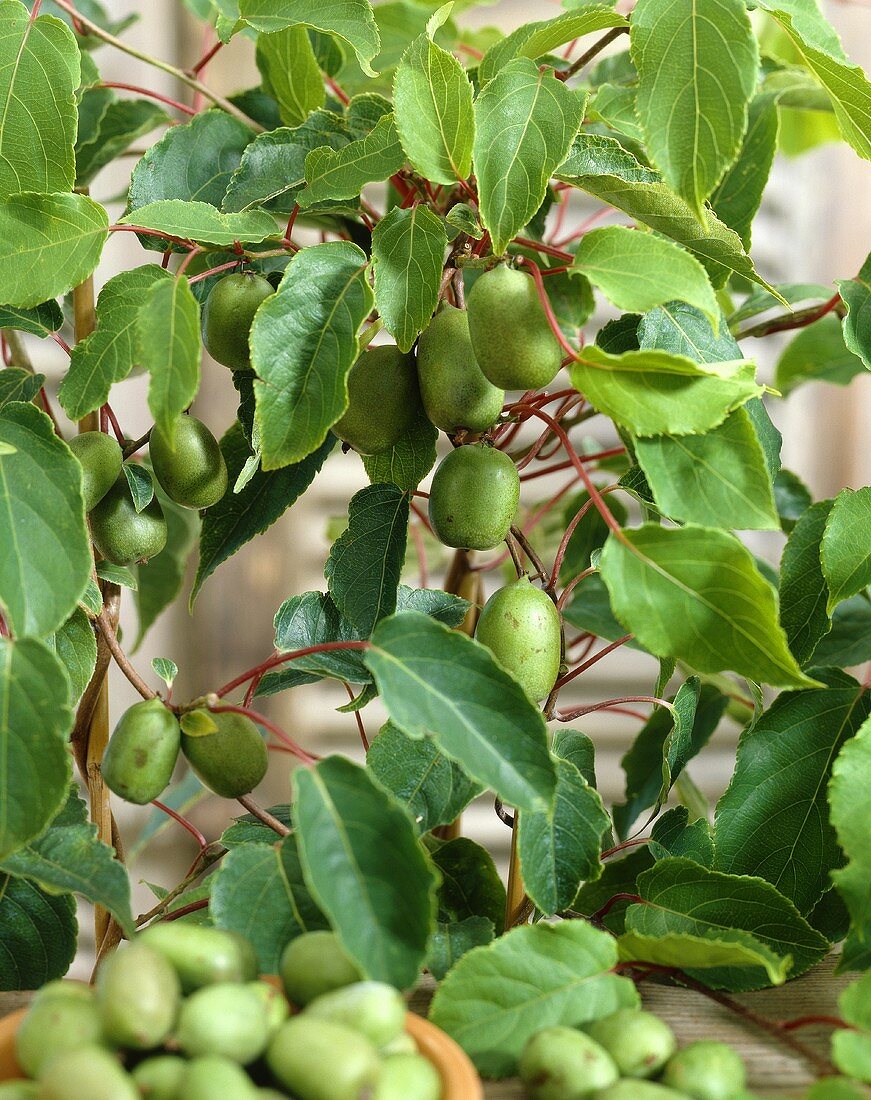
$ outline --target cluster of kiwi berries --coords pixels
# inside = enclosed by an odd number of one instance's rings
[[[268,751],[256,725],[247,716],[229,712],[209,713],[207,721],[191,727],[196,732],[184,733],[175,713],[157,697],[132,705],[121,717],[109,741],[101,766],[103,778],[112,792],[129,802],[144,806],[159,797],[170,781],[180,752],[184,754],[199,779],[213,792],[225,798],[238,798],[252,791],[263,780],[268,764]]]
[[[123,453],[117,441],[109,435],[98,431],[87,431],[73,438],[69,445],[82,467],[83,496],[95,547],[102,558],[116,565],[126,565],[146,560],[160,552],[166,543],[167,529],[164,513],[156,497],[138,512],[123,468]],[[228,481],[226,465],[217,441],[206,425],[191,415],[182,415],[175,421],[173,440],[155,426],[150,434],[149,453],[154,476],[168,497],[181,506],[199,510],[213,505],[223,497]]]
[[[479,275],[471,288],[466,311],[444,303],[419,339],[416,354],[403,354],[395,344],[379,345],[361,353],[348,376],[349,407],[332,430],[347,445],[365,456],[392,449],[423,412],[430,421],[451,436],[477,437],[491,429],[501,415],[506,390],[526,391],[548,386],[560,368],[562,352],[542,308],[532,277],[521,271],[502,264]],[[433,477],[429,499],[429,516],[434,533],[448,547],[490,551],[506,539],[518,509],[521,482],[511,457],[485,442],[471,442],[456,448],[441,461]],[[519,681],[531,699],[539,701],[548,695],[557,677],[561,661],[559,617],[550,598],[524,578],[495,592],[482,611],[476,636]],[[248,337],[257,307],[274,291],[262,275],[245,273],[225,276],[210,293],[204,315],[204,343],[213,358],[234,370],[250,369]]]
[[[331,932],[309,932],[288,944],[281,961],[282,988],[257,978],[257,958],[249,942],[237,934],[204,926],[164,922],[152,926],[101,963],[94,988],[74,982],[55,981],[40,989],[15,1038],[18,1061],[29,1079],[0,1085],[0,1100],[276,1100],[289,1095],[304,1100],[437,1100],[442,1092],[439,1074],[404,1030],[406,1010],[402,996],[390,985],[363,980]]]
[[[624,1009],[588,1025],[584,1031],[564,1026],[545,1027],[529,1039],[520,1058],[519,1071],[531,1100],[734,1100],[745,1095],[745,1067],[739,1055],[725,1043],[708,1040],[694,1041],[679,1051],[670,1027],[652,1013],[634,1009]]]

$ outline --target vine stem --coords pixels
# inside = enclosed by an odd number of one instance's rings
[[[69,0],[56,0],[57,5],[76,19],[80,26],[86,29],[88,33],[127,54],[172,76],[219,107],[256,132],[263,132],[263,127],[248,116],[227,99],[211,90],[199,80],[172,64],[138,50],[105,30],[81,14]]]
[[[275,832],[281,837],[285,837],[290,834],[291,830],[278,819],[261,807],[248,795],[238,796],[237,801],[251,814]]]
[[[164,813],[184,828],[197,842],[201,851],[208,846],[208,842],[205,836],[187,819],[167,805],[156,799],[152,801],[152,805]]]
[[[155,91],[142,87],[121,82],[102,82],[95,87],[110,89],[124,90],[150,98],[190,116],[195,116],[198,112],[191,107]]]
[[[232,691],[256,676],[260,675],[286,662],[300,657],[318,653],[340,650],[363,650],[369,648],[369,641],[338,641],[324,643],[281,654],[274,655],[259,665],[247,670],[217,690],[214,694],[219,698],[223,698]]]
[[[838,308],[842,300],[840,294],[836,293],[827,301],[819,306],[780,316],[747,328],[736,335],[735,339],[739,340],[749,337],[762,337],[776,332],[793,330],[808,326]]]
[[[584,672],[590,667],[624,644],[631,640],[635,636],[630,633],[610,644],[556,681],[554,688],[558,690]]]
[[[157,693],[152,690],[142,678],[132,665],[123,650],[118,640],[117,635],[108,620],[104,609],[97,617],[96,621],[106,641],[108,647],[117,665],[131,684],[146,701],[157,697]]]
[[[572,64],[569,68],[562,72],[556,72],[555,76],[559,79],[566,81],[583,69],[586,65],[620,35],[629,31],[629,26],[621,26],[612,29],[595,43]]]
[[[666,700],[650,696],[626,696],[605,701],[587,706],[566,711],[562,711],[557,714],[557,720],[561,722],[571,721],[590,713],[601,710],[610,709],[618,710],[624,703],[643,702],[658,706],[663,706],[674,712],[673,705]],[[637,716],[647,718],[638,712],[634,712]]]

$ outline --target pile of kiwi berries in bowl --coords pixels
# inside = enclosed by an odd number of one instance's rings
[[[40,989],[14,1035],[16,1059],[26,1078],[0,1084],[0,1100],[280,1100],[442,1100],[443,1088],[439,1071],[419,1051],[406,1029],[406,1005],[399,991],[383,983],[364,980],[331,931],[309,932],[290,942],[281,958],[281,983],[258,979],[256,956],[249,941],[235,933],[183,922],[163,922],[150,927],[101,963],[94,986],[58,980]]]

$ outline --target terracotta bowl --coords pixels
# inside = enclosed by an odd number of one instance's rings
[[[409,1012],[406,1018],[406,1031],[412,1036],[420,1052],[437,1068],[442,1080],[442,1100],[483,1100],[483,1090],[481,1082],[471,1062],[459,1046],[442,1031],[427,1020]],[[0,1083],[21,1078],[23,1074],[15,1056],[15,1036],[17,1029],[27,1010],[22,1008],[0,1019]]]

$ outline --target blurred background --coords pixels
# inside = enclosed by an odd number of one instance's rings
[[[193,568],[180,601],[156,623],[133,658],[148,678],[154,656],[172,657],[180,667],[175,696],[184,699],[212,688],[270,655],[274,612],[288,596],[324,586],[323,565],[331,540],[327,529],[345,517],[349,497],[367,482],[359,457],[336,452],[303,499],[264,536],[249,544],[206,583],[191,616],[186,608]],[[755,224],[752,251],[758,269],[769,282],[829,282],[856,275],[871,246],[871,166],[842,144],[822,144],[803,157],[777,157],[764,206]],[[842,387],[809,382],[786,399],[768,399],[770,415],[785,437],[783,460],[819,498],[871,482],[871,378],[867,374]],[[342,685],[326,681],[262,701],[262,710],[308,749],[321,754],[336,751],[363,757],[355,716],[335,710],[348,700]],[[103,0],[114,18],[136,12],[139,22],[123,33],[126,40],[183,68],[193,65],[214,40],[177,0]],[[649,694],[658,668],[653,661],[624,647],[600,662],[563,692],[560,705],[577,706],[622,694]],[[133,864],[134,913],[149,909],[154,899],[145,881],[169,888],[181,877],[197,849],[190,835],[169,821]],[[640,726],[636,719],[601,712],[573,723],[596,741],[599,787],[607,803],[621,800],[623,788],[620,760]],[[195,412],[219,437],[234,418],[237,397],[227,369],[206,360]],[[738,729],[726,720],[709,747],[687,770],[701,791],[714,800],[729,781]],[[170,77],[105,46],[95,56],[104,80],[143,85],[188,102],[189,93]],[[208,69],[208,84],[224,94],[259,83],[251,44],[240,36],[218,54]],[[520,23],[559,14],[558,3],[504,0],[458,16],[460,26],[511,29]],[[871,9],[860,4],[830,3],[827,10],[853,62],[871,70]],[[128,437],[137,437],[149,427],[145,378],[133,378],[114,388],[112,405]],[[489,848],[500,865],[507,860],[509,832],[493,813],[492,799],[483,799],[464,816],[464,830]],[[153,260],[130,234],[113,234],[97,276],[97,289],[117,271]],[[91,193],[120,217],[133,158],[119,159],[97,177]],[[213,797],[192,806],[188,815],[211,840],[240,808]],[[288,757],[277,753],[257,801],[266,806],[289,800]],[[50,341],[28,343],[37,370],[46,373],[53,393],[64,369],[63,353]],[[745,345],[745,354],[759,357],[762,380],[771,381],[776,359],[791,334]],[[156,812],[115,802],[129,847]],[[110,690],[112,724],[137,697],[113,665]],[[765,535],[747,540],[755,552],[777,562],[783,538]],[[546,500],[561,488],[563,474],[528,483],[535,491],[528,504]],[[125,597],[121,623],[128,640],[137,636],[136,618],[129,592]],[[612,444],[597,418],[589,425],[590,452]],[[430,555],[429,585],[441,585],[448,556]],[[565,224],[568,228],[595,207],[574,196]],[[370,738],[377,732],[382,715],[376,703],[362,712]],[[83,909],[81,973],[87,973],[87,941],[92,921]],[[410,544],[406,580],[416,586],[422,579]],[[609,315],[601,313],[586,328],[590,338]],[[501,574],[485,573],[491,587]]]

